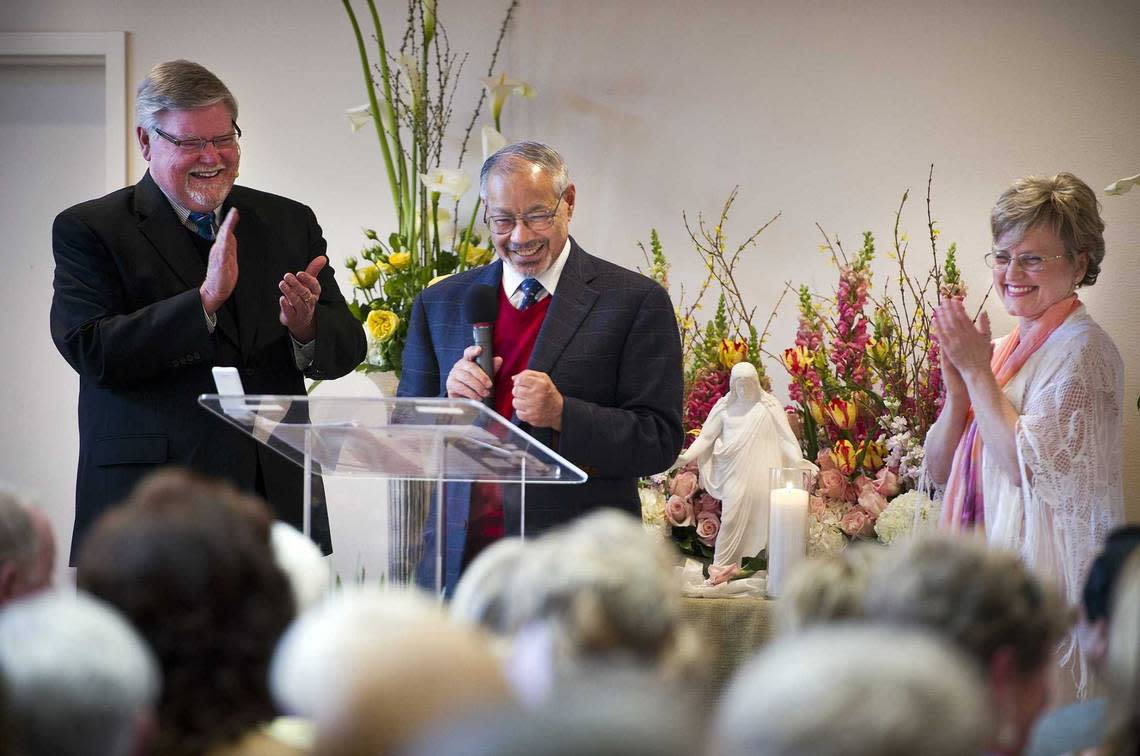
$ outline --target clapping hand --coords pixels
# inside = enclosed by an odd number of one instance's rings
[[[295,340],[303,344],[311,342],[316,336],[315,319],[315,310],[321,294],[321,287],[317,277],[329,260],[323,254],[311,261],[306,269],[295,274],[287,273],[279,284],[282,295],[279,299],[280,312],[279,321],[288,329]]]

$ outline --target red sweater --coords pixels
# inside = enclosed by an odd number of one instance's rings
[[[495,379],[494,409],[508,420],[513,415],[513,377],[526,369],[553,296],[546,297],[524,311],[516,309],[500,286],[499,308],[493,334],[493,354],[504,359]],[[468,563],[484,548],[505,534],[503,517],[501,485],[492,483],[475,483],[472,488],[464,563]]]

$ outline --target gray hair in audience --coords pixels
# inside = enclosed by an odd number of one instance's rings
[[[657,667],[666,675],[689,663],[694,650],[687,626],[682,622],[680,590],[664,543],[646,533],[638,518],[617,510],[599,510],[535,540],[516,575],[507,609],[508,627],[518,630],[533,624],[545,624],[551,629],[555,665],[602,659],[622,659]]]
[[[207,107],[220,103],[224,104],[230,113],[232,121],[236,122],[238,115],[238,104],[231,92],[219,78],[200,64],[182,59],[160,63],[153,67],[139,85],[137,90],[135,108],[136,125],[151,132],[157,125],[158,113],[171,110],[187,110]]]
[[[491,544],[472,561],[459,580],[449,606],[449,612],[453,618],[481,627],[497,635],[504,635],[508,630],[506,614],[510,596],[512,582],[527,550],[527,544],[519,538],[505,538]]]
[[[1018,670],[1024,674],[1040,668],[1053,654],[1055,643],[1061,639],[1072,620],[1057,592],[1040,582],[1014,553],[993,549],[973,540],[940,536],[918,537],[890,549],[874,568],[864,602],[866,614],[879,621],[927,628],[950,640],[984,667],[1001,647],[1012,647]]]
[[[20,571],[29,569],[34,565],[39,547],[39,539],[25,502],[13,492],[6,490],[0,490],[0,569],[6,563],[12,563]]]
[[[887,627],[837,624],[817,627],[773,643],[742,667],[722,698],[713,731],[718,741],[712,751],[719,756],[798,756],[805,753],[815,756],[891,756],[896,755],[953,756],[980,752],[988,727],[985,693],[975,667],[962,659],[959,653],[922,632]]]
[[[81,592],[77,595],[49,592],[9,604],[0,615],[0,668],[5,678],[15,752],[24,756],[125,756],[137,752],[142,723],[150,716],[160,688],[159,669],[156,659],[128,622],[109,606]]]
[[[776,631],[781,635],[799,631],[814,625],[863,618],[863,603],[872,567],[884,549],[876,544],[852,544],[838,554],[831,554],[811,559],[803,564],[791,574],[780,601],[776,605]]]
[[[571,183],[565,161],[557,151],[545,144],[533,141],[525,141],[503,146],[484,161],[480,174],[480,197],[486,200],[486,186],[490,174],[507,174],[537,166],[547,173],[551,178],[555,192],[560,196]]]

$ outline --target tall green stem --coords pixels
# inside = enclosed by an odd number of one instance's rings
[[[409,215],[404,211],[411,198],[406,156],[400,136],[400,125],[393,103],[390,68],[381,24],[374,0],[366,0],[373,21],[374,33],[377,42],[381,75],[381,84],[383,91],[385,108],[391,128],[391,136],[396,154],[399,174],[397,187],[398,191],[394,191],[398,221],[401,225],[400,231],[402,235],[407,228],[404,224]],[[379,119],[379,110],[375,111]],[[377,124],[381,130],[383,124]],[[414,171],[411,177],[414,183]]]

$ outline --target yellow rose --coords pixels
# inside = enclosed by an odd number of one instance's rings
[[[370,265],[362,268],[358,268],[352,272],[352,278],[354,286],[363,289],[367,289],[375,285],[379,277],[380,271],[376,265]]]
[[[741,362],[746,358],[748,350],[746,342],[739,339],[735,340],[723,339],[719,347],[719,362],[726,369],[730,369],[735,365]]]
[[[444,274],[433,277],[428,283],[426,287],[430,287],[454,274]]]
[[[394,270],[393,266],[386,262],[381,260],[382,261],[377,261],[376,266],[379,270],[381,272],[385,274],[391,274]]]
[[[463,246],[463,258],[466,264],[471,267],[483,265],[491,260],[493,256],[492,250],[488,248],[473,246],[466,242]]]
[[[379,309],[370,312],[367,319],[367,328],[373,339],[379,342],[386,342],[394,336],[400,323],[399,315],[387,310]]]
[[[388,262],[391,266],[393,268],[397,270],[403,270],[409,267],[412,262],[412,256],[410,252],[394,252],[389,255]]]

